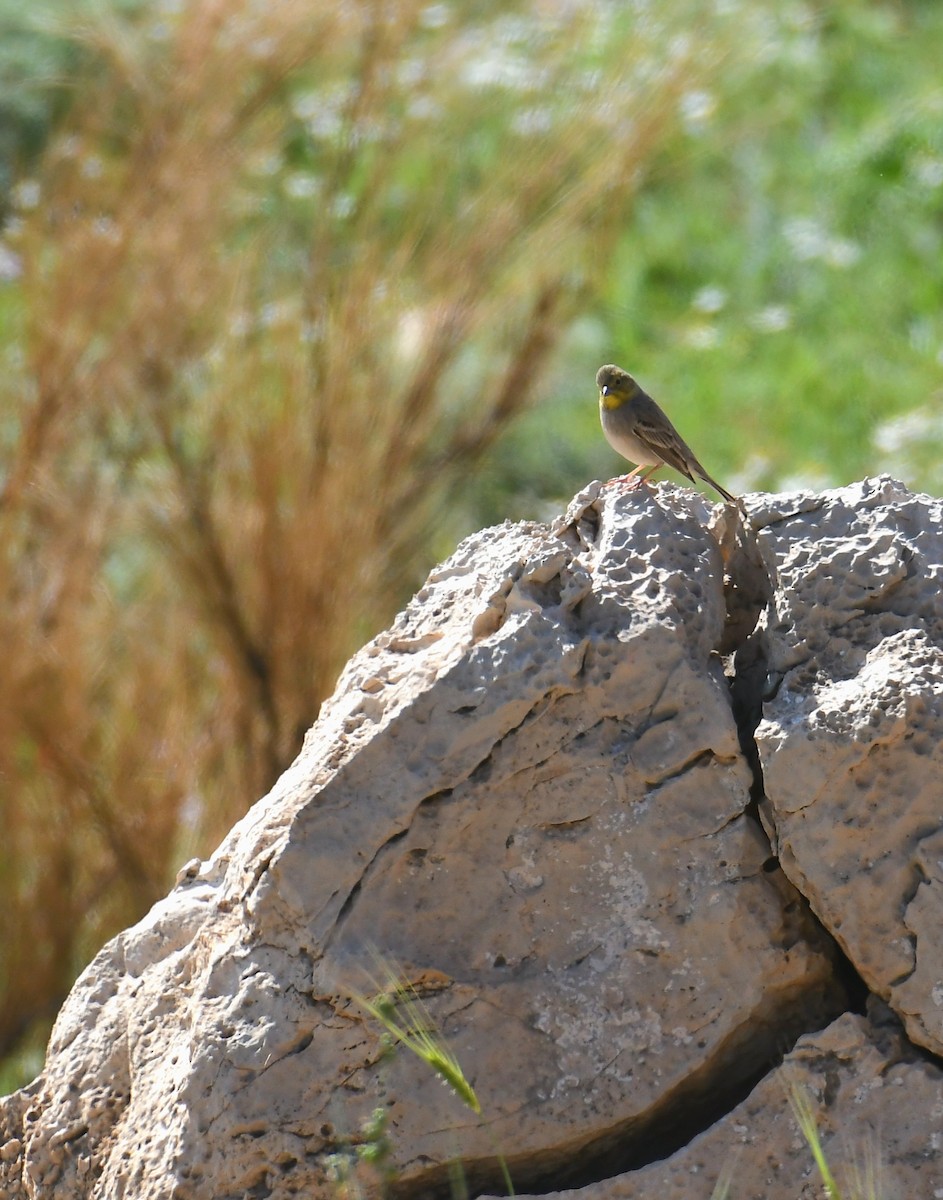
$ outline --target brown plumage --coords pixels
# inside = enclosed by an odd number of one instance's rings
[[[617,366],[609,364],[598,369],[596,380],[600,395],[600,417],[604,435],[615,450],[637,466],[625,478],[637,477],[639,484],[645,481],[657,468],[666,463],[693,482],[696,476],[707,482],[730,504],[737,499],[717,483],[706,471],[660,407],[629,374]],[[641,476],[637,474],[644,468],[648,468]]]

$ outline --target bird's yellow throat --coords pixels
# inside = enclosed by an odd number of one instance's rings
[[[599,401],[601,409],[611,410],[620,407],[628,398],[611,392],[605,395],[600,393]]]

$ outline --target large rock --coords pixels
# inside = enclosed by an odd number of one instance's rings
[[[856,782],[868,745],[834,732],[835,767],[828,766],[827,727],[808,723],[841,668],[875,682],[882,659],[870,653],[899,634],[939,646],[931,504],[884,480],[821,498],[753,498],[746,523],[685,489],[588,489],[558,526],[508,525],[471,537],[432,575],[405,613],[351,661],[295,764],[206,863],[187,866],[175,891],[100,953],[77,983],[55,1026],[43,1075],[0,1108],[0,1183],[6,1197],[172,1197],[184,1200],[338,1196],[331,1170],[375,1106],[387,1110],[397,1197],[450,1195],[449,1161],[460,1155],[472,1194],[499,1187],[502,1151],[519,1192],[568,1187],[596,1197],[710,1194],[709,1166],[738,1144],[750,1195],[796,1197],[794,1165],[812,1162],[782,1114],[777,1062],[804,1035],[788,1061],[810,1063],[806,1083],[826,1122],[851,1116],[854,1096],[894,1070],[914,1096],[940,1086],[939,1072],[892,1032],[851,1014],[864,992],[829,933],[915,1034],[928,1028],[934,992],[926,971],[885,977],[881,948],[853,936],[861,894],[819,876],[828,869],[851,876],[854,846],[830,864],[829,803],[840,821],[869,812],[877,792]],[[425,1063],[405,1051],[384,1055],[380,1028],[350,996],[371,989],[377,952],[412,982],[478,1091],[482,1117],[461,1106]],[[921,877],[904,893],[896,854],[932,875],[931,782],[916,770],[910,781],[925,788],[919,837],[902,819],[882,826],[869,886],[889,885],[881,931],[903,926],[939,950]],[[802,594],[823,553],[847,543],[855,562],[826,604],[826,568],[811,603]],[[899,513],[913,534],[908,574],[871,549]],[[907,725],[928,738],[907,702],[909,678],[890,720],[904,763]],[[804,784],[819,762],[829,774],[814,803],[818,833],[807,838]],[[882,626],[873,595],[921,594],[907,613]],[[887,632],[866,643],[847,636],[857,606]],[[842,1088],[812,1070],[829,1053],[842,1062]],[[758,731],[768,800],[753,737],[761,700],[781,684]],[[890,1147],[912,1147],[922,1130],[892,1127]],[[914,802],[887,778],[885,799],[899,812]],[[852,658],[829,643],[841,612]],[[864,594],[870,553],[877,569],[869,607],[851,602]],[[939,1170],[939,1150],[926,1135],[922,1172]],[[831,514],[826,540],[808,537],[808,523]],[[771,852],[758,811],[784,858],[792,883]],[[893,658],[896,671],[923,661],[914,653]],[[795,520],[805,565],[786,533]],[[739,1133],[745,1110],[759,1133]]]
[[[928,1200],[943,1195],[943,1156],[941,1152],[940,1111],[943,1072],[901,1036],[899,1023],[875,1004],[873,1018],[846,1013],[820,1032],[803,1035],[781,1063],[738,1105],[666,1159],[578,1189],[540,1193],[541,1200],[707,1200],[726,1184],[731,1200],[806,1199],[825,1195],[808,1143],[799,1128],[795,1105],[804,1105],[814,1120],[822,1148],[842,1197]],[[520,1192],[518,1200],[537,1200]]]
[[[943,502],[910,494],[899,484],[884,478],[826,494],[767,497],[750,511],[759,550],[772,581],[772,599],[758,635],[765,640],[770,692],[756,736],[782,866],[869,985],[899,1013],[912,1039],[937,1054],[943,1054]]]

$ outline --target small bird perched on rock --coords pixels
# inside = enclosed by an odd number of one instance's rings
[[[635,487],[644,482],[657,468],[666,463],[695,483],[695,474],[708,483],[730,504],[737,500],[708,474],[659,406],[626,371],[615,365],[603,365],[597,373],[596,381],[600,394],[600,417],[604,435],[612,447],[629,461],[638,464],[624,479],[638,478]],[[636,473],[648,467],[641,477]]]

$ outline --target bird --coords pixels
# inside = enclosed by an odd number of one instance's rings
[[[637,487],[665,462],[695,483],[695,474],[708,483],[729,503],[736,503],[736,498],[713,479],[706,471],[660,407],[628,373],[615,364],[601,366],[595,378],[599,392],[600,419],[605,437],[612,447],[636,467],[623,478],[627,481],[635,478]],[[648,471],[638,475],[646,466]]]

